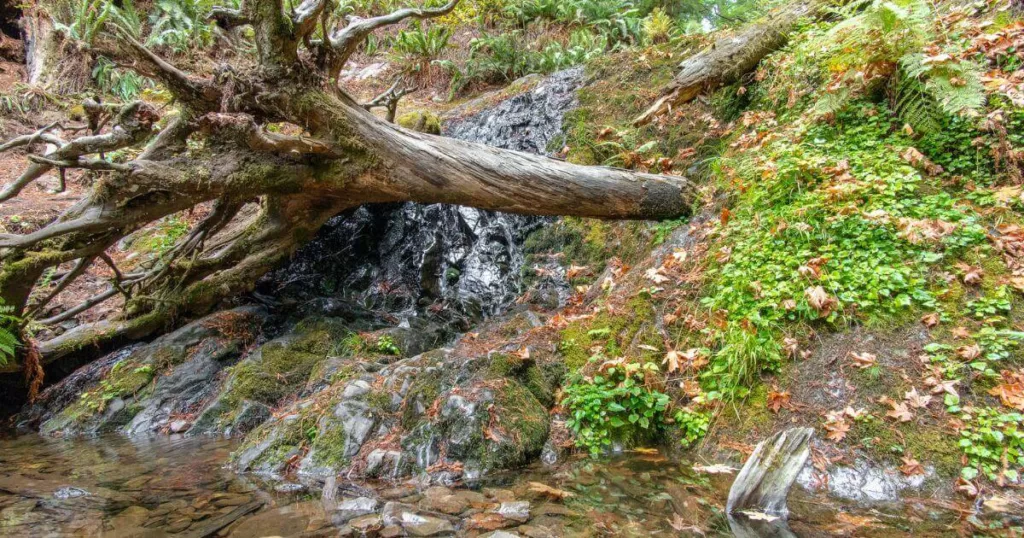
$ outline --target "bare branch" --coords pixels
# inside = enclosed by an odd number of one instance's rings
[[[96,306],[118,294],[119,290],[115,287],[111,288],[99,294],[68,310],[54,316],[38,321],[41,325],[53,325],[71,318]]]
[[[330,36],[330,44],[339,58],[338,68],[342,67],[370,33],[382,27],[392,25],[410,18],[421,19],[434,18],[449,14],[458,4],[460,0],[451,0],[448,4],[437,8],[403,8],[386,15],[352,21],[349,25]]]
[[[269,132],[258,126],[252,116],[245,114],[232,114],[210,113],[200,119],[200,125],[204,130],[225,132],[232,131],[246,143],[252,150],[285,153],[295,152],[305,154],[313,154],[336,158],[340,158],[344,156],[343,150],[335,144],[315,138],[303,136],[292,136]]]
[[[134,102],[122,107],[115,119],[115,126],[110,133],[80,137],[41,158],[37,157],[34,161],[17,180],[5,186],[0,192],[0,202],[4,202],[17,195],[23,188],[55,167],[62,166],[73,166],[87,168],[91,166],[101,166],[97,163],[88,161],[80,162],[79,157],[97,153],[108,152],[140,143],[150,135],[153,125],[159,118],[150,106],[139,102]],[[103,166],[114,166],[109,163]]]
[[[93,261],[94,257],[85,257],[78,260],[72,269],[66,274],[61,279],[50,293],[39,302],[28,309],[24,317],[27,318],[32,318],[36,313],[40,311],[65,289],[85,271]]]
[[[398,104],[400,99],[404,96],[414,92],[419,88],[414,87],[398,88],[403,81],[400,77],[394,82],[390,88],[369,102],[362,105],[363,109],[370,110],[377,107],[384,107],[387,111],[386,120],[392,123],[394,122]]]

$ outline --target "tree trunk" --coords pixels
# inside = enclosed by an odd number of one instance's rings
[[[25,51],[27,80],[30,85],[45,85],[47,74],[52,75],[56,70],[56,66],[59,59],[59,49],[58,36],[54,33],[52,21],[37,5],[33,4],[24,8],[24,13],[21,19],[22,29]]]
[[[753,24],[733,36],[719,39],[709,47],[683,61],[677,74],[671,82],[662,89],[660,96],[652,106],[634,120],[634,125],[643,125],[675,106],[691,101],[703,92],[712,90],[737,81],[744,75],[754,70],[764,57],[785,45],[791,32],[801,17],[817,17],[826,3],[822,0],[798,0],[784,8],[766,21]]]

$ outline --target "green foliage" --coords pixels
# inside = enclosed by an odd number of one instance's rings
[[[569,412],[567,426],[575,433],[577,446],[586,449],[593,455],[598,455],[612,446],[614,442],[631,443],[644,440],[661,431],[665,423],[665,413],[670,401],[669,395],[645,386],[646,375],[659,373],[658,367],[652,363],[614,361],[613,365],[603,365],[598,373],[589,378],[576,374],[565,388],[563,404]]]
[[[408,62],[415,66],[425,65],[439,56],[447,46],[451,36],[450,28],[440,25],[433,25],[423,31],[418,25],[408,30],[400,30],[392,44],[393,50],[403,61]]]
[[[470,55],[464,66],[460,67],[452,61],[436,61],[452,74],[451,90],[453,94],[474,83],[499,83],[511,81],[531,73],[549,73],[582,63],[602,53],[607,46],[604,38],[584,30],[573,31],[566,45],[559,41],[551,41],[539,50],[531,50],[521,30],[498,34],[485,34],[470,41]]]
[[[67,10],[57,10],[53,13],[55,30],[63,34],[69,39],[86,44],[91,44],[95,38],[103,29],[104,25],[116,7],[110,0],[72,0],[66,4]]]
[[[1019,478],[1019,468],[1024,465],[1024,422],[1024,415],[1016,412],[1007,413],[987,408],[977,408],[963,414],[961,418],[970,422],[961,432],[960,447],[968,457],[969,465],[963,469],[962,476],[970,481],[980,472],[995,482],[1000,475],[1013,482]],[[1008,468],[1004,470],[1003,466],[1004,458]]]
[[[389,355],[400,355],[401,351],[391,336],[387,335],[382,335],[376,340],[375,348],[377,352]]]
[[[147,41],[149,45],[167,47],[179,53],[195,48],[201,48],[212,44],[213,26],[206,18],[214,4],[213,0],[157,0],[150,15],[151,32]]]
[[[677,411],[674,415],[674,421],[678,425],[681,436],[680,442],[684,448],[690,448],[707,434],[710,426],[711,418],[707,413],[698,412],[688,408],[684,408]]]
[[[667,41],[671,38],[674,27],[674,22],[663,9],[659,8],[654,9],[643,21],[643,31],[645,39],[649,43],[659,43]]]
[[[123,101],[129,101],[134,99],[146,88],[152,86],[152,81],[131,70],[120,69],[106,57],[102,56],[97,59],[92,71],[92,77],[101,90],[117,97]]]
[[[0,300],[0,366],[6,365],[14,359],[16,348],[20,346],[18,335],[19,333],[19,319],[12,314],[14,310],[13,306],[3,304],[2,298]]]
[[[718,165],[718,176],[731,179],[728,187],[742,192],[727,225],[723,227],[723,243],[729,250],[709,270],[710,283],[701,304],[725,317],[725,328],[710,329],[711,366],[700,379],[706,388],[723,396],[742,395],[758,372],[776,370],[781,360],[781,324],[794,322],[840,324],[855,318],[893,319],[917,308],[937,308],[936,296],[945,289],[946,282],[929,278],[933,267],[969,247],[986,243],[979,216],[944,192],[935,190],[935,180],[925,178],[899,156],[907,141],[886,116],[867,104],[838,114],[835,126],[820,124],[802,127],[798,137],[783,136],[759,149],[724,158]],[[913,227],[934,220],[950,223],[950,232],[927,241],[914,233]],[[978,302],[979,311],[1001,308],[1006,297]]]

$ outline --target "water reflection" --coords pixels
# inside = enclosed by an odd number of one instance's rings
[[[968,507],[951,501],[933,502],[918,500],[899,505],[869,506],[842,503],[796,489],[790,497],[790,522],[726,518],[722,510],[732,476],[696,473],[688,462],[673,461],[656,452],[640,452],[602,461],[580,459],[555,468],[538,464],[519,471],[494,475],[468,488],[444,488],[416,482],[351,484],[339,479],[336,498],[292,484],[269,484],[234,474],[224,466],[234,445],[231,441],[213,438],[127,438],[122,436],[67,440],[28,436],[0,442],[0,536],[67,536],[142,537],[155,536],[360,536],[444,535],[476,536],[501,529],[508,536],[767,536],[947,536],[970,530],[962,516]]]

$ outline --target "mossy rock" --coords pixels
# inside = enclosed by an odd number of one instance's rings
[[[441,128],[440,121],[437,115],[427,111],[417,110],[403,114],[397,118],[396,123],[401,126],[409,129],[429,134],[437,135],[441,135]]]

